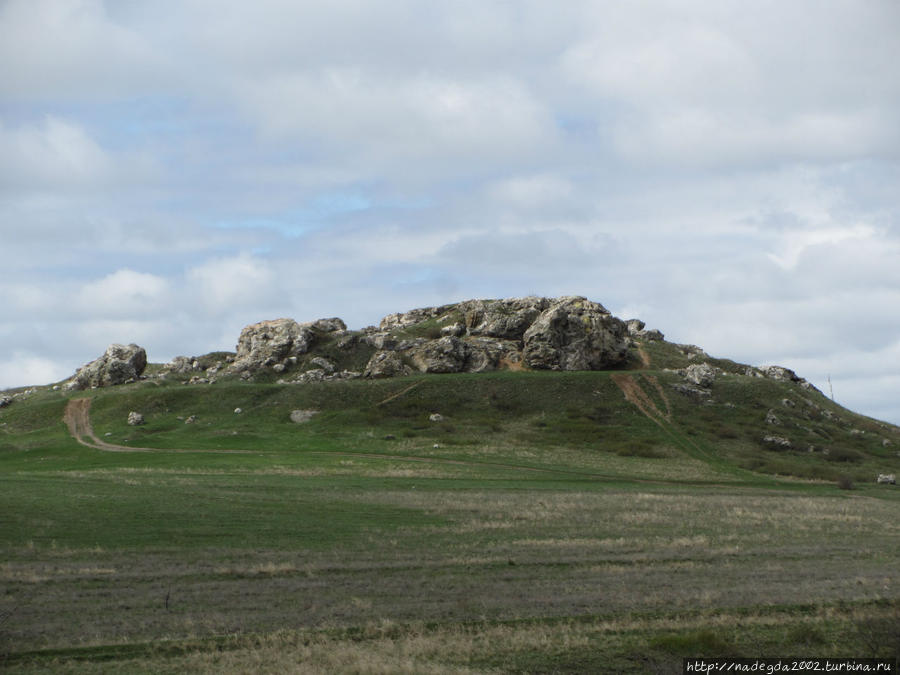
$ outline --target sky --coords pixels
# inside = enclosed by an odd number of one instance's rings
[[[116,342],[144,345],[151,362],[233,348],[243,325],[284,316],[303,321],[340,315],[352,329],[376,323],[388,313],[476,298],[585,295],[624,319],[638,317],[673,341],[697,344],[716,357],[793,368],[845,407],[900,424],[900,12],[897,0],[500,1],[220,0],[0,0],[0,388],[59,381]]]

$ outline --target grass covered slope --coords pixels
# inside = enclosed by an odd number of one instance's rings
[[[898,624],[898,489],[873,483],[875,475],[898,470],[897,429],[851,413],[796,383],[745,376],[741,366],[724,362],[707,398],[676,392],[688,356],[666,342],[645,344],[652,367],[604,372],[501,372],[281,385],[230,380],[188,387],[164,378],[76,394],[42,389],[0,411],[0,660],[11,672],[585,672],[680,672],[681,655],[895,655],[889,636]],[[96,437],[124,452],[103,450],[76,443],[62,420],[70,398],[90,397],[90,420]],[[777,448],[761,440],[771,433],[791,439],[792,449]],[[291,422],[293,410],[317,411],[305,424]],[[142,412],[147,424],[128,426],[130,411]],[[839,478],[853,479],[856,490],[838,490]]]

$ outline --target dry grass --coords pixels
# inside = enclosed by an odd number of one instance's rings
[[[417,622],[403,624],[385,619],[370,621],[350,637],[338,631],[279,630],[268,634],[247,636],[234,635],[212,648],[199,649],[187,655],[116,664],[119,672],[202,673],[391,674],[395,673],[456,674],[519,672],[530,665],[530,654],[592,654],[607,655],[633,654],[636,647],[647,653],[647,635],[691,635],[703,630],[727,637],[739,631],[763,636],[790,633],[818,638],[816,646],[819,652],[835,653],[835,647],[823,644],[824,636],[850,632],[859,620],[873,621],[891,614],[891,608],[818,606],[800,618],[796,613],[774,610],[676,614],[571,621],[454,624],[428,627]],[[84,667],[60,661],[55,664],[54,672],[101,672],[101,668]],[[647,665],[635,658],[633,672],[643,672]],[[663,662],[680,663],[680,657],[656,656]]]

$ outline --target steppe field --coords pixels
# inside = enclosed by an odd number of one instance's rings
[[[784,398],[786,384],[734,377],[717,385],[717,405],[702,406],[672,391],[665,371],[633,373],[493,373],[289,385],[229,383],[193,387],[151,382],[80,393],[40,390],[0,412],[0,669],[12,673],[489,673],[680,672],[684,656],[897,656],[900,640],[900,489],[874,483],[874,472],[897,467],[896,448],[875,444],[876,421],[853,417],[853,424],[869,433],[848,438],[845,454],[832,459],[764,449],[753,439],[766,408]],[[147,418],[144,426],[127,426],[133,409]],[[314,411],[303,424],[290,421],[294,410]],[[837,435],[822,426],[809,432]]]

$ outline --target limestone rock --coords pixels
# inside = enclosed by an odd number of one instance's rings
[[[368,378],[377,378],[407,375],[411,373],[412,369],[405,365],[400,354],[394,351],[381,350],[373,354],[365,368],[364,372],[364,376]]]
[[[175,356],[167,366],[167,371],[178,374],[185,374],[193,370],[193,364],[195,361],[185,356]]]
[[[638,319],[633,319],[626,321],[626,324],[629,336],[650,341],[660,341],[664,339],[664,335],[657,329],[645,329],[645,323]]]
[[[638,337],[640,333],[645,327],[645,322],[639,319],[631,319],[626,321],[626,325],[629,335],[634,337]]]
[[[438,413],[434,413],[429,416],[429,421],[434,422],[439,422],[443,421],[444,417],[440,414]]]
[[[320,412],[317,410],[293,410],[290,414],[290,420],[295,423],[300,424],[307,422]]]
[[[689,344],[678,344],[677,347],[682,354],[690,360],[701,358],[708,358],[709,355],[701,348],[695,345]]]
[[[693,364],[684,369],[684,378],[689,382],[701,387],[708,388],[712,386],[716,376],[715,368],[708,363]]]
[[[771,435],[767,435],[762,438],[764,443],[779,449],[790,449],[794,446],[789,439],[779,436]]]
[[[197,415],[191,415],[184,420],[184,424],[192,424],[196,423],[197,419]]]
[[[626,325],[621,320],[614,317],[600,304],[589,301],[582,297],[568,297],[560,299],[541,313],[524,334],[523,362],[530,368],[556,370],[594,370],[617,365],[625,361],[628,349]]]
[[[127,424],[133,426],[142,425],[145,423],[145,419],[141,413],[135,411],[131,411],[128,415]]]
[[[526,331],[534,322],[552,303],[548,298],[530,297],[503,300],[472,300],[459,304],[459,311],[464,314],[465,325],[469,335],[516,340],[522,340]]]
[[[481,337],[466,339],[467,356],[464,371],[469,372],[480,372],[496,370],[503,367],[517,367],[521,362],[521,351],[517,342],[509,340]]]
[[[316,368],[320,369],[329,374],[334,373],[335,371],[335,365],[331,362],[324,358],[320,357],[315,357],[310,360],[310,364],[316,366]]]
[[[672,385],[672,388],[677,392],[695,399],[701,399],[712,396],[709,389],[692,384],[686,383],[677,383]]]
[[[896,485],[896,474],[879,474],[876,481],[879,484],[889,484]]]
[[[765,377],[775,380],[799,382],[801,378],[799,378],[793,370],[779,366],[768,366],[761,369]]]
[[[316,339],[316,333],[310,324],[299,324],[291,319],[283,318],[253,324],[245,327],[239,337],[236,350],[236,358],[231,367],[235,370],[255,370],[280,363],[283,365],[289,358],[305,354]]]
[[[381,321],[379,325],[378,330],[382,332],[387,332],[399,328],[404,328],[417,323],[442,316],[456,308],[456,305],[443,305],[445,306],[421,308],[402,313],[396,313],[385,316]]]
[[[320,319],[311,323],[311,325],[314,330],[324,333],[330,333],[340,331],[346,331],[347,327],[343,320],[337,317]]]
[[[411,361],[419,371],[427,373],[453,373],[463,371],[466,362],[467,350],[467,344],[455,337],[448,336],[436,340],[428,341],[409,349],[407,353]]]
[[[346,326],[340,318],[320,319],[316,321],[299,324],[292,319],[282,318],[257,323],[245,327],[239,336],[234,363],[229,367],[233,372],[254,371],[267,367],[283,366],[274,370],[281,372],[297,362],[297,357],[305,355],[322,335],[346,330]]]
[[[94,387],[100,387],[117,385],[136,380],[143,373],[147,363],[146,351],[141,347],[135,344],[124,345],[112,343],[101,357],[87,364],[78,370],[65,388],[72,390],[82,390]]]
[[[455,323],[450,325],[442,327],[440,333],[441,331],[441,336],[449,336],[458,337],[462,335],[466,332],[466,328],[464,324],[460,323]]]
[[[10,405],[13,401],[12,397],[11,397],[4,395],[0,395],[0,408],[2,408]]]

